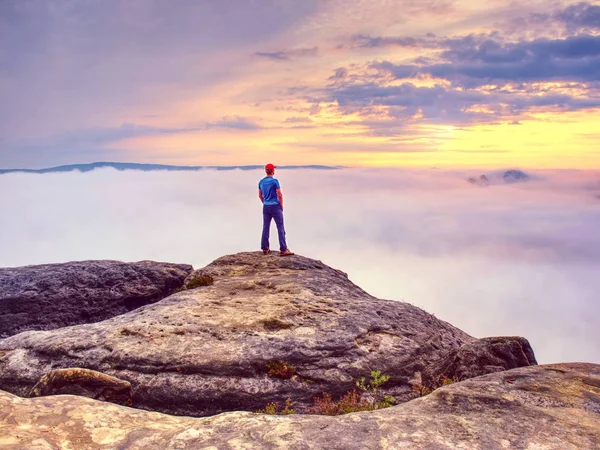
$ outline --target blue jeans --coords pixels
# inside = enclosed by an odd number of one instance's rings
[[[285,236],[284,220],[283,215],[283,211],[280,205],[263,205],[263,227],[261,245],[261,249],[264,250],[270,249],[269,242],[271,219],[274,219],[277,227],[280,247],[280,251],[285,251],[287,247]]]

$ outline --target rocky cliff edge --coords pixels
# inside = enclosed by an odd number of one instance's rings
[[[282,257],[254,252],[226,256],[193,273],[185,265],[165,269],[174,279],[187,272],[186,286],[190,287],[156,302],[102,321],[43,331],[28,331],[0,340],[0,389],[26,398],[43,376],[56,369],[82,368],[100,372],[129,384],[132,391],[131,403],[134,407],[178,415],[204,416],[229,411],[255,411],[272,402],[282,403],[288,398],[293,399],[297,412],[306,412],[316,396],[326,392],[337,398],[353,388],[356,380],[378,370],[391,377],[381,391],[401,402],[414,398],[413,385],[444,376],[462,378],[536,364],[532,349],[525,338],[497,338],[478,340],[411,304],[375,298],[351,282],[345,274],[318,261],[299,256]],[[76,315],[79,304],[72,302],[68,305]],[[60,393],[69,393],[62,382]],[[197,284],[198,279],[211,281]]]

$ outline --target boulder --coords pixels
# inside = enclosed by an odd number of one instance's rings
[[[125,263],[117,261],[82,261],[77,262],[10,268],[0,268],[0,338],[7,337],[27,330],[50,330],[76,324],[98,322],[127,312],[147,304],[155,302],[169,295],[176,289],[182,286],[184,280],[193,270],[192,265],[174,264],[145,261],[134,263]]]
[[[440,359],[434,362],[425,369],[422,374],[422,384],[431,387],[438,386],[443,379],[461,380],[475,377],[489,373],[502,371],[537,364],[534,353],[527,339],[520,337],[491,337],[472,341],[450,351]]]
[[[208,418],[177,417],[148,412],[74,396],[65,396],[24,399],[0,391],[0,444],[7,449],[35,448],[120,449],[142,450],[161,449],[288,449],[292,450],[331,449],[357,450],[368,449],[446,450],[457,449],[491,450],[510,449],[537,449],[552,450],[600,448],[600,365],[572,363],[543,366],[531,366],[487,375],[443,387],[426,396],[392,408],[333,417],[300,415],[271,416],[241,412],[228,413]]]
[[[56,369],[43,376],[30,392],[29,397],[35,397],[68,394],[78,395],[94,399],[125,405],[132,405],[132,392],[130,383],[105,374],[87,369],[77,368],[70,368],[68,369]]]
[[[357,380],[376,369],[391,377],[381,390],[401,402],[415,397],[412,386],[424,369],[447,355],[450,351],[475,340],[464,332],[408,303],[375,298],[352,283],[344,273],[320,262],[300,256],[283,257],[255,252],[225,256],[188,276],[185,285],[200,287],[181,291],[158,302],[101,322],[48,331],[22,333],[0,341],[0,388],[25,397],[42,375],[55,368],[81,367],[105,373],[132,383],[135,407],[179,415],[202,416],[237,410],[255,411],[272,402],[282,403],[290,397],[299,412],[307,411],[315,398],[325,392],[336,398],[354,388]],[[193,283],[200,277],[207,283]]]

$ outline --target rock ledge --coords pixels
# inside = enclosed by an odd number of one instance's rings
[[[523,449],[563,450],[600,448],[600,364],[559,364],[546,366],[532,366],[483,376],[442,388],[426,397],[384,410],[335,417],[321,416],[269,416],[247,413],[230,413],[208,418],[173,417],[100,402],[81,397],[69,396],[23,399],[0,391],[0,445],[7,449],[36,448],[118,449],[175,449],[182,450],[203,448],[228,449],[288,449],[292,450],[333,449],[355,450],[392,448],[450,450],[459,448],[480,450]]]

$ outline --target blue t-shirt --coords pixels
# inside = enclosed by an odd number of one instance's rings
[[[273,177],[268,176],[259,181],[258,186],[262,193],[264,201],[264,205],[279,205],[279,203],[276,190],[281,188],[278,180]]]

